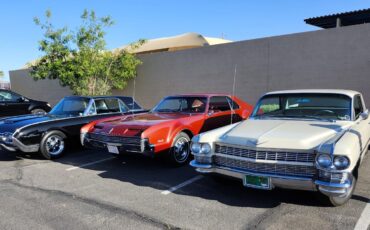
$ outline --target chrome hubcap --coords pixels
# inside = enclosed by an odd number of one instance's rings
[[[64,142],[62,137],[55,135],[49,136],[46,142],[46,148],[49,154],[52,155],[58,155],[63,152],[64,148]]]
[[[174,145],[174,156],[177,162],[181,163],[187,160],[189,153],[189,142],[187,138],[183,137],[182,137],[178,139]]]

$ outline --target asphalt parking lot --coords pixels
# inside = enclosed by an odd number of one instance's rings
[[[37,156],[0,152],[0,229],[159,229],[173,228],[196,229],[354,229],[356,225],[358,229],[370,229],[368,225],[370,205],[368,205],[370,196],[370,160],[368,156],[361,169],[359,182],[353,199],[344,206],[335,208],[324,206],[316,197],[314,193],[301,191],[279,190],[266,191],[247,189],[238,181],[229,180],[218,182],[209,177],[199,175],[191,167],[171,168],[157,160],[141,157],[129,156],[117,159],[103,152],[88,150],[76,150],[55,161],[44,160]]]

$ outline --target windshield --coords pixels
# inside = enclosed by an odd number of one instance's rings
[[[132,97],[119,97],[119,99],[121,99],[130,110],[138,110],[142,109]]]
[[[168,97],[161,101],[152,111],[153,112],[175,112],[194,113],[204,113],[206,108],[207,101],[207,97]]]
[[[61,115],[78,116],[83,114],[89,103],[89,99],[87,98],[64,98],[56,105],[54,107],[49,113],[49,114],[56,115]]]
[[[252,117],[260,117],[264,116],[275,117],[297,117],[319,119],[344,120],[351,120],[351,99],[345,95],[329,94],[282,94],[280,95],[269,95],[265,96],[260,100],[253,113]]]

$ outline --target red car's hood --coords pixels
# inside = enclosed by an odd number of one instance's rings
[[[95,126],[94,132],[104,133],[108,133],[110,135],[138,136],[146,129],[154,125],[168,121],[190,116],[189,114],[171,113],[142,113],[144,114],[133,115],[127,116],[106,121],[99,123]]]

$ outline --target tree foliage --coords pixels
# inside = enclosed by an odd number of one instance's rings
[[[0,77],[1,79],[4,75],[4,72],[0,70]]]
[[[113,20],[109,17],[97,17],[94,11],[85,10],[81,16],[82,22],[76,31],[70,30],[66,27],[60,28],[56,28],[51,22],[51,12],[46,10],[46,18],[45,22],[41,22],[39,18],[34,18],[34,22],[44,31],[43,38],[39,43],[39,49],[45,54],[31,66],[31,75],[35,80],[48,78],[53,79],[59,79],[61,85],[70,87],[74,94],[81,95],[105,95],[110,93],[112,88],[121,89],[125,88],[128,81],[136,76],[137,65],[141,64],[140,60],[133,54],[124,49],[112,51],[106,49],[105,35],[106,35],[105,29],[113,25]],[[132,44],[130,48],[139,46],[145,41],[141,40],[136,43]]]

